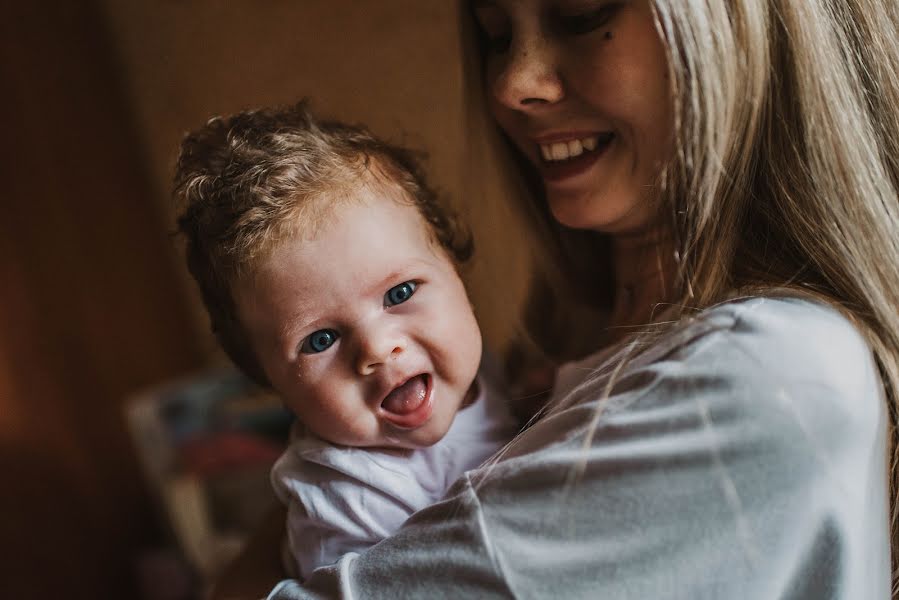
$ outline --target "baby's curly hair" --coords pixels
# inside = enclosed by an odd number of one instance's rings
[[[471,235],[426,181],[415,152],[389,144],[375,137],[364,127],[316,119],[305,100],[291,107],[245,111],[229,117],[215,117],[183,139],[174,179],[173,195],[180,208],[176,231],[184,238],[188,269],[198,284],[216,339],[233,362],[260,385],[270,385],[237,314],[232,287],[277,245],[278,241],[320,222],[323,212],[360,186],[374,184],[395,186],[421,214],[434,240],[458,266],[467,261],[474,250]]]

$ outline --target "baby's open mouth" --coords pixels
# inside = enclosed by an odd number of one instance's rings
[[[404,428],[412,428],[417,427],[423,423],[431,416],[431,393],[430,376],[426,374],[418,374],[389,392],[381,404],[382,415],[393,424]]]

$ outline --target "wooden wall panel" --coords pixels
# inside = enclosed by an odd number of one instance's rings
[[[0,495],[0,598],[135,598],[133,560],[137,550],[159,541],[160,533],[123,423],[122,400],[135,390],[197,367],[203,361],[193,321],[173,266],[165,219],[153,197],[100,12],[91,3],[57,3],[52,6],[22,2],[6,6],[0,25],[0,106],[4,121],[0,178],[3,182],[0,218],[0,414],[0,471],[4,478]]]

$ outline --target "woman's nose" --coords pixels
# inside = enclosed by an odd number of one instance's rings
[[[537,110],[560,101],[564,98],[565,92],[553,46],[540,38],[534,38],[518,41],[513,41],[507,52],[505,63],[492,82],[492,94],[501,105],[514,110],[525,111]]]
[[[401,335],[397,332],[386,327],[368,327],[359,337],[356,361],[356,371],[361,375],[369,375],[373,373],[389,361],[396,359],[404,352],[405,346]]]

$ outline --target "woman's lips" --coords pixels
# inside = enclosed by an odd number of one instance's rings
[[[615,136],[610,134],[597,137],[597,145],[592,149],[582,146],[579,155],[560,160],[548,160],[541,156],[537,160],[537,167],[544,181],[548,183],[558,183],[586,172],[603,156],[614,141]]]
[[[380,413],[383,418],[395,426],[406,429],[411,429],[419,427],[429,419],[432,413],[432,378],[427,374],[421,374],[411,378],[399,386],[393,389],[382,402],[380,408]]]

